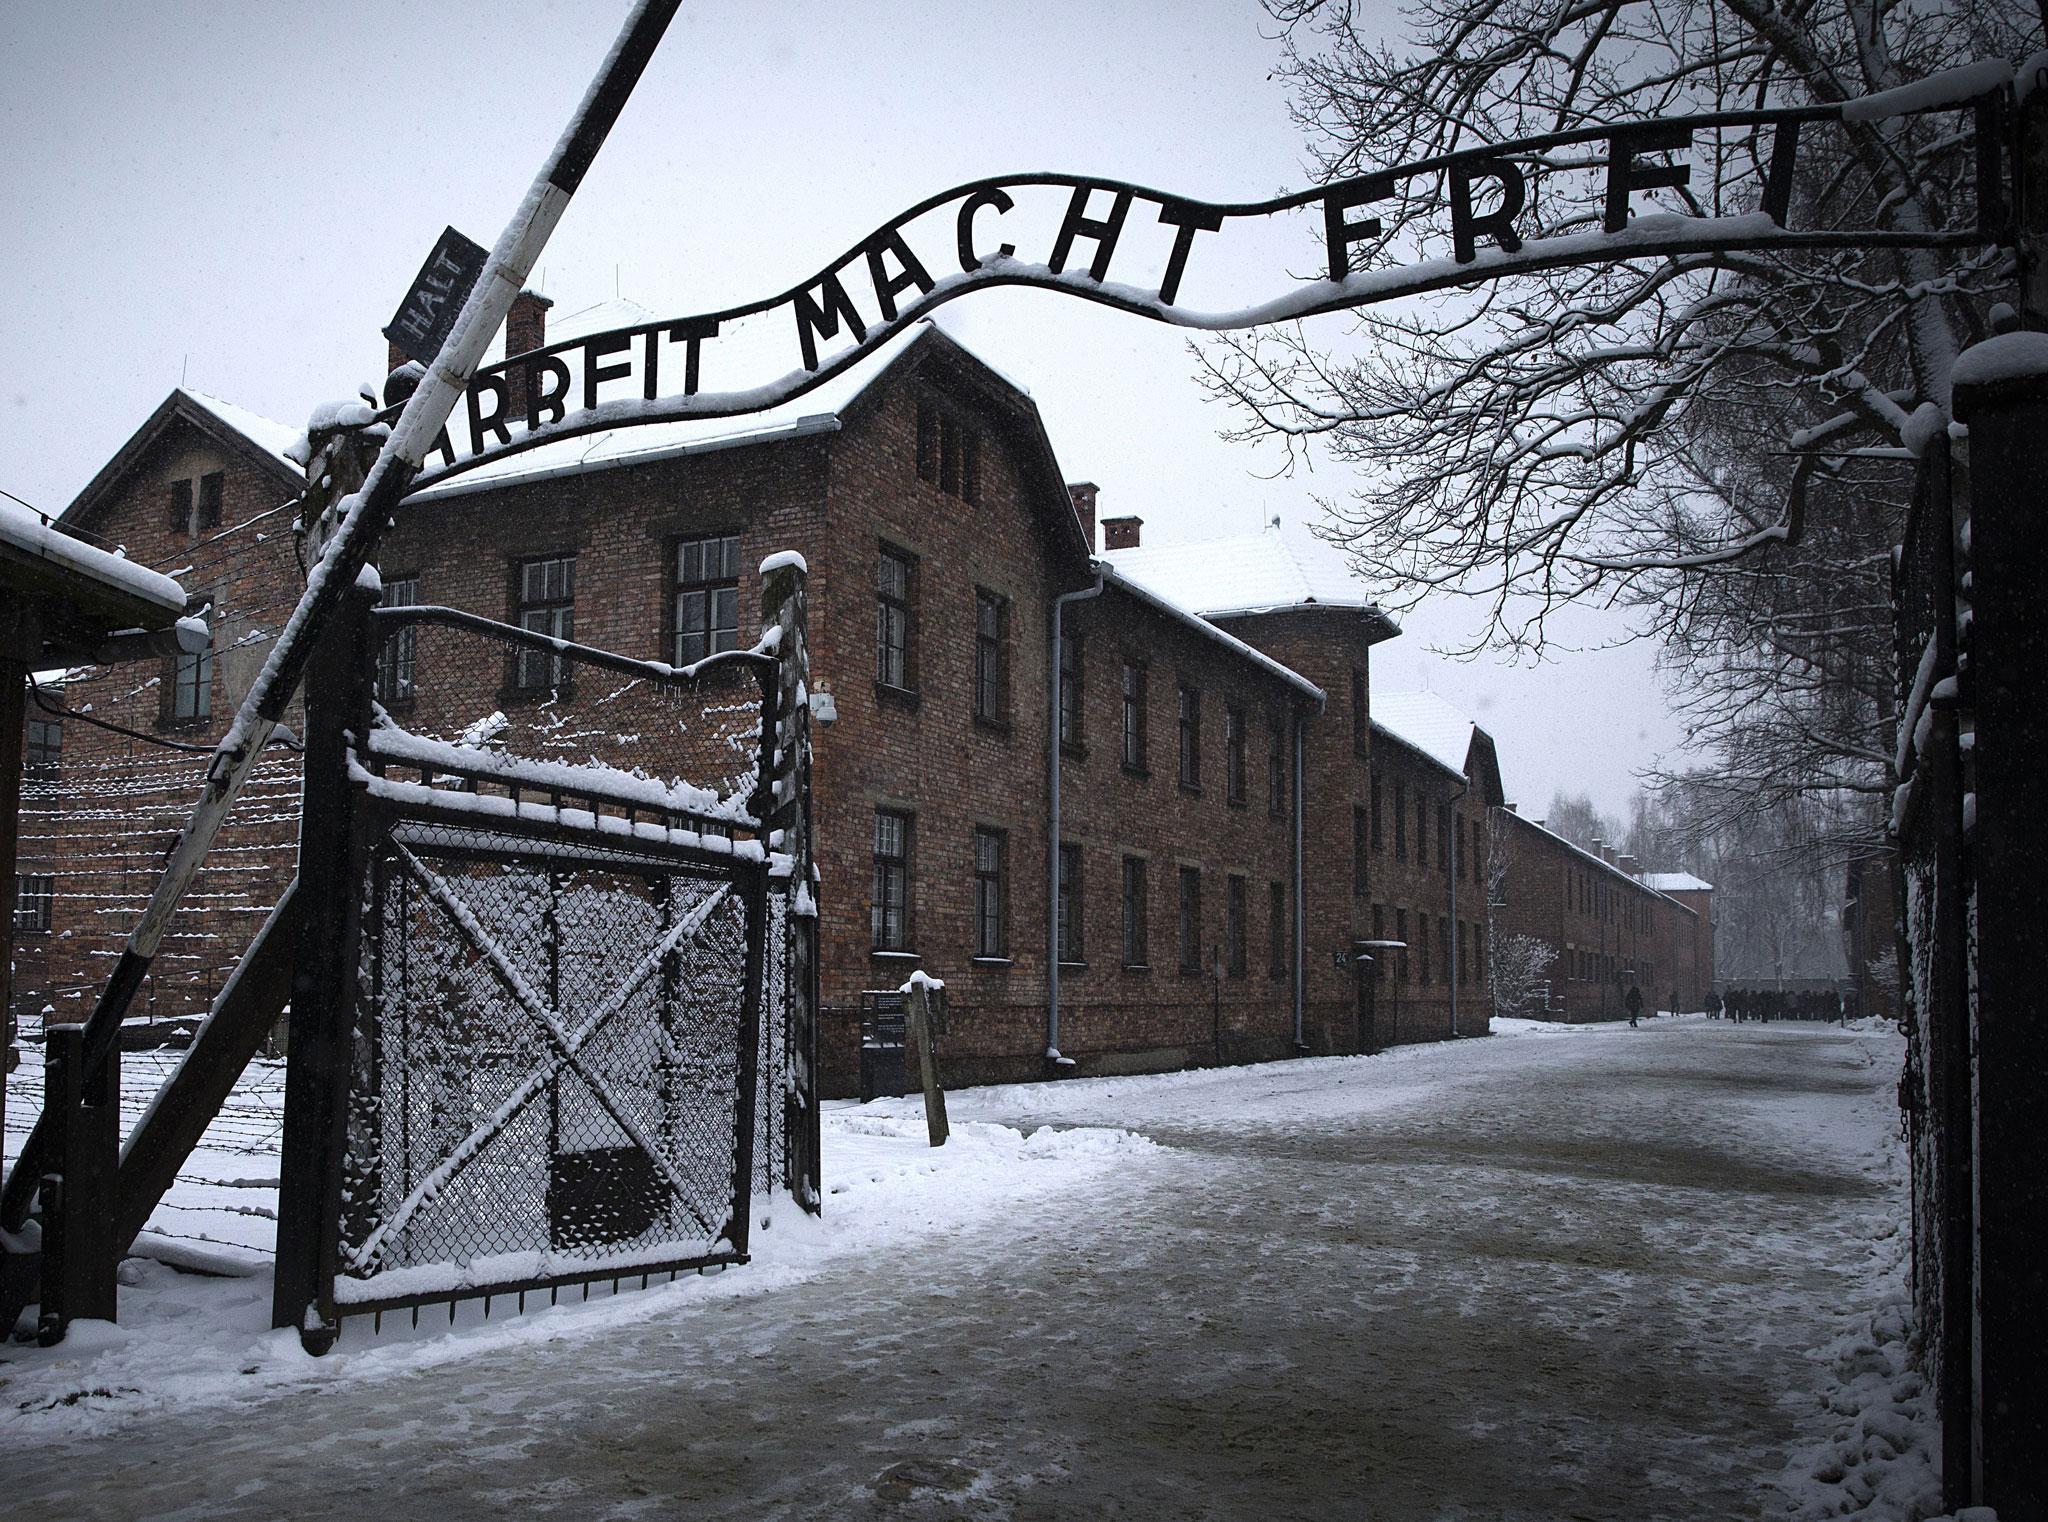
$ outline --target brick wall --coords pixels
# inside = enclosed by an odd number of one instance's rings
[[[190,594],[212,598],[213,666],[205,718],[178,719],[170,712],[174,665],[169,659],[81,669],[63,688],[64,706],[166,740],[210,748],[253,679],[302,586],[289,510],[277,511],[297,489],[288,471],[175,418],[79,521],[102,541],[122,545],[132,560],[177,575]],[[34,1010],[50,1004],[59,1019],[82,1019],[137,918],[200,789],[206,756],[172,751],[72,720],[65,724],[58,776],[24,790],[22,860],[46,864],[56,875],[51,932],[23,937],[15,1001]],[[169,933],[134,1007],[135,1015],[174,1016],[204,1011],[295,869],[299,770],[294,753],[274,749],[251,778]],[[220,526],[199,527],[197,482],[216,471],[224,477]],[[170,523],[173,482],[194,483],[192,524],[180,533]]]
[[[1625,994],[1630,981],[1642,988],[1645,1011],[1669,1007],[1675,993],[1682,1009],[1698,1009],[1704,989],[1697,955],[1700,915],[1671,897],[1656,892],[1593,853],[1581,849],[1513,813],[1501,809],[1494,817],[1506,866],[1505,901],[1495,907],[1495,926],[1501,933],[1537,936],[1557,955],[1550,971],[1552,1016],[1574,1021],[1626,1019]]]

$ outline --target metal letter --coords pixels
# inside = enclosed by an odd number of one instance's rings
[[[798,290],[793,300],[804,364],[807,369],[816,370],[819,364],[815,342],[818,337],[833,338],[838,335],[840,322],[843,318],[856,343],[865,342],[866,325],[848,296],[835,271],[824,276],[821,287],[822,303],[813,299],[810,290]]]
[[[1097,251],[1088,273],[1098,283],[1105,279],[1114,248],[1130,205],[1132,194],[1129,190],[1117,190],[1109,216],[1104,221],[1085,218],[1085,211],[1092,187],[1088,181],[1076,185],[1048,265],[1055,274],[1062,273],[1075,236],[1087,236],[1097,242]]]
[[[1000,188],[991,187],[977,192],[963,203],[957,217],[957,242],[962,272],[973,273],[983,265],[973,248],[973,219],[982,208],[993,208],[1000,214],[1010,211],[1014,204],[1012,198]],[[1014,244],[1005,242],[999,246],[998,255],[1005,258],[1015,256]]]
[[[1343,213],[1357,206],[1388,198],[1395,192],[1392,177],[1378,176],[1333,188],[1324,199],[1325,236],[1328,253],[1329,278],[1334,282],[1344,280],[1351,271],[1349,252],[1351,244],[1379,237],[1383,223],[1375,216],[1348,222]]]
[[[1525,204],[1526,186],[1521,169],[1509,160],[1497,159],[1459,160],[1450,166],[1450,182],[1454,259],[1459,264],[1470,263],[1476,256],[1476,237],[1482,233],[1492,236],[1504,252],[1515,253],[1522,247],[1522,240],[1513,228],[1513,219]],[[1496,178],[1502,185],[1503,200],[1499,209],[1482,217],[1474,213],[1470,190],[1475,175]]]
[[[1609,138],[1609,169],[1603,221],[1604,231],[1615,234],[1625,229],[1629,219],[1629,196],[1633,190],[1688,185],[1690,177],[1690,165],[1639,165],[1635,156],[1641,153],[1686,149],[1691,146],[1691,131],[1683,126],[1657,126],[1616,133]]]
[[[922,264],[904,241],[898,229],[891,226],[871,239],[866,249],[867,264],[875,293],[884,321],[893,321],[897,318],[896,295],[914,284],[923,295],[932,292],[934,283]],[[886,270],[883,259],[885,253],[895,255],[900,271],[892,276]]]
[[[1162,205],[1159,217],[1160,222],[1178,228],[1159,295],[1162,303],[1170,305],[1175,301],[1195,232],[1200,231],[1219,231],[1224,215],[1219,211],[1200,209],[1186,202],[1169,202]]]

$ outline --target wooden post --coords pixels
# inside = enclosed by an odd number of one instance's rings
[[[811,724],[807,629],[807,566],[799,553],[781,552],[762,562],[762,637],[777,630],[775,653],[781,664],[777,706],[776,751],[770,762],[770,796],[756,803],[770,849],[791,856],[789,931],[792,943],[788,979],[788,1050],[791,1069],[782,1099],[787,1188],[803,1209],[815,1215],[821,1212],[820,1129],[817,1093],[819,993],[816,949],[819,914],[811,809]]]
[[[917,1056],[930,1146],[936,1148],[945,1144],[949,1134],[944,1091],[939,1078],[932,1034],[929,995],[932,989],[943,990],[944,984],[919,971],[901,987],[905,996],[907,1037]]]
[[[62,1342],[70,1321],[80,1318],[114,1321],[117,1314],[117,1269],[121,1252],[114,1240],[115,1224],[109,1206],[117,1170],[120,1139],[119,1047],[89,1069],[83,1026],[73,1024],[49,1027],[45,1033],[45,1113],[51,1120],[44,1172],[39,1181],[44,1213],[40,1341],[46,1347]]]
[[[305,898],[309,911],[298,915],[291,1002],[272,1325],[296,1327],[308,1352],[324,1353],[339,1333],[332,1293],[336,1268],[354,1017],[360,905],[363,886],[362,850],[353,816],[354,788],[347,776],[347,752],[368,729],[370,670],[368,617],[374,596],[359,584],[350,588],[337,619],[319,641],[308,676],[300,858],[295,895]]]
[[[9,896],[0,917],[0,1135],[4,1135],[6,1103],[5,1075],[19,1062],[18,1051],[9,1038],[13,1035],[13,917],[18,903],[17,858],[19,800],[22,775],[27,682],[30,673],[25,649],[29,616],[25,604],[17,601],[13,607],[0,611],[0,882]]]

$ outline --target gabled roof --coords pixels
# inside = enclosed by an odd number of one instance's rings
[[[1319,687],[1289,667],[1235,637],[1216,625],[1122,574],[1106,558],[1098,557],[1093,563],[1107,586],[1112,586],[1174,619],[1294,688],[1319,710],[1326,697]]]
[[[1464,775],[1468,765],[1476,724],[1435,693],[1423,692],[1371,696],[1370,712],[1373,722],[1453,772]]]
[[[1512,820],[1518,825],[1546,838],[1581,859],[1585,864],[1608,874],[1631,886],[1665,897],[1664,893],[1644,877],[1630,874],[1596,854],[1510,809],[1499,811],[1501,816]],[[1692,908],[1674,899],[1667,899],[1677,910],[1689,914],[1697,914]]]
[[[1713,885],[1688,872],[1652,872],[1639,874],[1639,878],[1647,886],[1661,893],[1669,893],[1691,891],[1712,891]]]
[[[86,522],[147,451],[172,428],[181,423],[191,426],[228,451],[275,476],[280,484],[294,490],[304,485],[304,471],[286,454],[300,436],[299,431],[234,405],[182,387],[175,389],[62,512],[60,522],[76,526]]]
[[[1397,740],[1455,774],[1469,779],[1488,803],[1499,804],[1504,798],[1495,746],[1490,734],[1438,695],[1426,691],[1414,693],[1374,694],[1369,701],[1373,730]]]
[[[1292,543],[1274,524],[1261,532],[1173,545],[1144,546],[1103,552],[1102,559],[1114,565],[1120,575],[1143,584],[1182,607],[1208,618],[1239,616],[1310,606],[1384,614],[1329,546]],[[1391,633],[1399,630],[1387,619]]]
[[[471,469],[409,495],[407,505],[423,505],[481,491],[604,470],[631,467],[703,452],[763,444],[840,430],[850,416],[875,395],[885,377],[934,364],[953,364],[961,375],[973,377],[981,397],[1006,418],[1038,498],[1046,504],[1054,533],[1076,567],[1086,562],[1086,547],[1049,439],[1030,395],[928,319],[911,325],[868,356],[810,392],[763,412],[736,418],[688,420],[632,426],[562,440]],[[642,310],[627,302],[608,302],[565,320],[572,335],[585,320],[617,326],[646,320]],[[551,330],[549,343],[561,341]]]

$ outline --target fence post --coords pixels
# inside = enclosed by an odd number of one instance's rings
[[[87,1072],[84,1026],[71,1024],[46,1027],[45,1114],[51,1121],[40,1186],[43,1205],[42,1282],[39,1339],[44,1347],[61,1343],[72,1319],[87,1318],[114,1321],[117,1315],[117,1269],[120,1251],[114,1239],[113,1189],[118,1168],[120,1111],[119,1048],[117,1044],[93,1071]]]
[[[821,1212],[820,1139],[818,1104],[818,877],[815,866],[811,796],[811,723],[807,631],[807,568],[802,555],[787,551],[768,556],[761,564],[763,638],[778,630],[775,652],[780,664],[775,755],[771,759],[771,795],[763,807],[763,825],[771,849],[788,853],[792,860],[790,912],[791,962],[788,977],[790,1074],[782,1092],[787,1188],[802,1208],[813,1214]]]
[[[296,1327],[307,1350],[318,1354],[330,1348],[339,1328],[332,1293],[336,1269],[355,1004],[362,870],[347,762],[349,748],[368,732],[372,660],[368,615],[377,595],[360,583],[349,589],[334,621],[314,652],[307,671],[303,804],[297,892],[313,907],[299,920],[291,1003],[272,1325]]]
[[[1970,617],[1959,658],[1959,720],[1974,727],[1964,811],[1966,858],[1974,870],[1977,1325],[1979,1445],[1971,1501],[2010,1516],[2048,1515],[2048,1392],[2039,1373],[2040,1352],[2048,1343],[2048,1258],[2040,1252],[2039,1227],[2048,1217],[2048,1113],[2039,1100],[2048,1076],[2048,1029],[2036,946],[2048,899],[2034,845],[2048,812],[2048,781],[2041,773],[2041,752],[2048,735],[2048,625],[2039,614],[2038,569],[2048,561],[2048,521],[2040,509],[2048,484],[2040,443],[2048,434],[2048,335],[2014,331],[1972,347],[1955,365],[1954,415],[1969,428],[1971,506],[1968,548]]]
[[[930,1005],[930,991],[934,988],[943,989],[943,984],[917,971],[901,988],[905,998],[907,1039],[917,1056],[930,1147],[943,1146],[949,1135],[945,1096],[937,1070]]]

